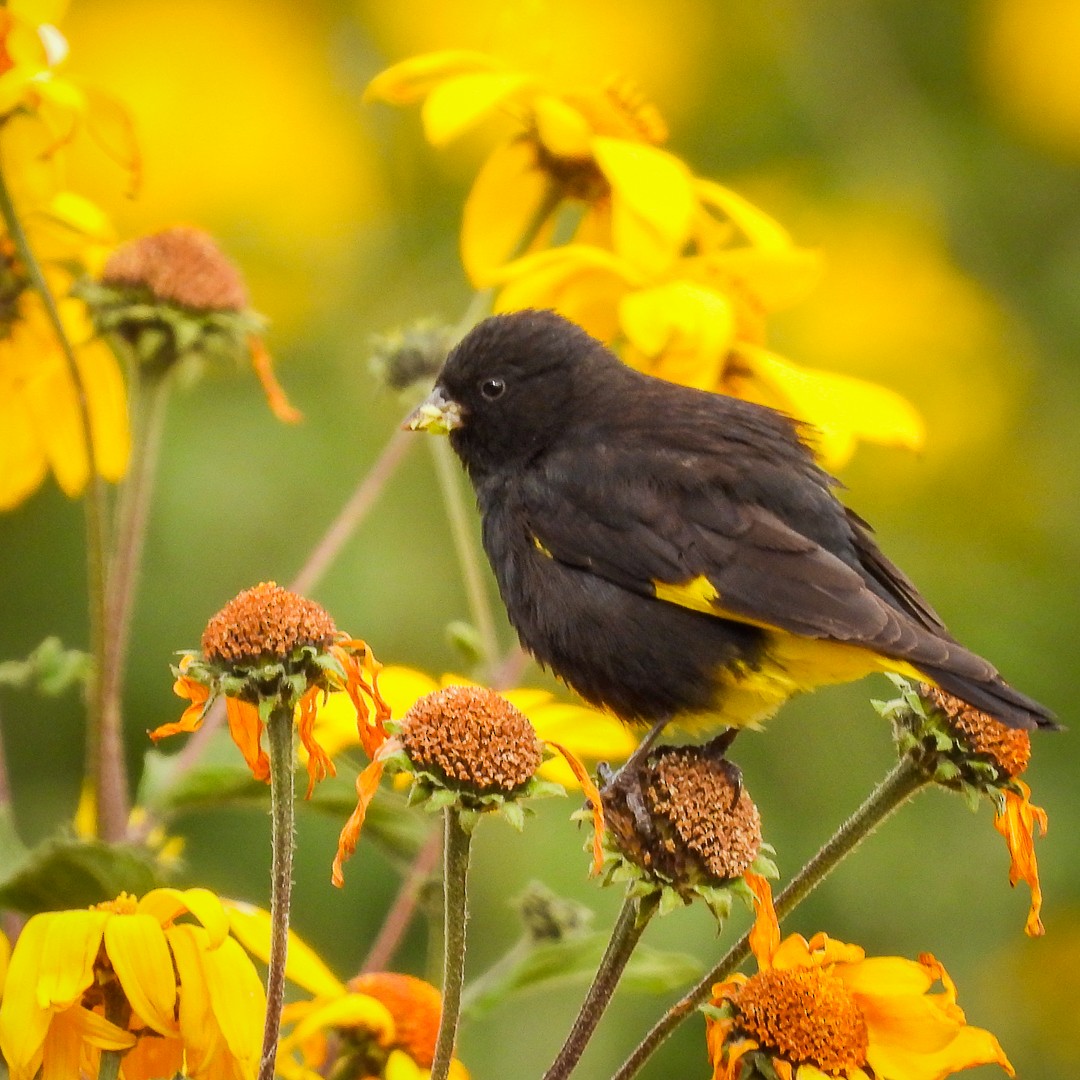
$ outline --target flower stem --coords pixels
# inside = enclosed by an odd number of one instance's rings
[[[150,372],[133,365],[133,374],[129,381],[131,389],[132,441],[131,467],[121,487],[116,514],[116,533],[106,581],[105,636],[100,674],[103,728],[122,732],[122,696],[124,672],[129,644],[132,611],[142,565],[149,508],[153,489],[171,381],[164,372]],[[126,821],[128,811],[126,790],[113,797],[120,803],[114,811]]]
[[[395,471],[416,441],[415,436],[399,427],[394,432],[373,465],[360,482],[334,521],[318,543],[290,585],[290,590],[304,595],[308,594],[339,554],[344,545],[363,520]]]
[[[833,836],[775,898],[775,908],[778,921],[789,914],[877,827],[916,793],[931,782],[909,758],[904,756],[849,819],[843,823]],[[682,998],[672,1006],[649,1032],[611,1080],[630,1080],[673,1031],[709,997],[712,986],[734,972],[750,955],[750,934],[748,930],[729,950],[719,963]]]
[[[468,915],[467,882],[471,844],[471,832],[462,827],[459,810],[448,806],[445,810],[444,853],[444,956],[441,1016],[430,1080],[446,1080],[452,1060],[460,1013],[463,986]]]
[[[544,1080],[563,1080],[571,1074],[581,1057],[613,995],[619,980],[648,923],[658,908],[659,894],[652,894],[642,899],[629,898],[625,901],[591,986],[570,1033],[555,1060],[544,1076]]]
[[[444,438],[428,439],[433,454],[440,488],[442,492],[472,619],[479,636],[485,672],[490,675],[498,662],[499,650],[490,596],[484,578],[457,469],[453,460],[451,448]]]
[[[271,899],[271,937],[267,984],[267,1008],[258,1080],[272,1080],[275,1072],[276,1055],[284,997],[294,842],[294,787],[293,710],[291,706],[278,705],[271,713],[267,725],[271,788],[272,846]]]
[[[102,682],[100,675],[103,665],[106,617],[105,608],[105,499],[103,482],[98,471],[88,395],[72,346],[65,331],[57,304],[16,211],[0,161],[0,214],[32,286],[41,298],[44,310],[57,338],[74,392],[87,471],[87,487],[84,502],[90,635],[96,673],[90,688],[87,739],[87,771],[95,792],[98,833],[105,840],[122,838],[127,816],[127,780],[121,731],[115,724],[116,718],[106,719],[102,705]]]

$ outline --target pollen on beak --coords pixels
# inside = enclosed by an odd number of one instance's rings
[[[407,417],[402,426],[405,430],[424,431],[434,434],[446,434],[462,426],[464,421],[461,405],[457,402],[447,398],[441,389],[436,388],[426,400],[422,403]]]

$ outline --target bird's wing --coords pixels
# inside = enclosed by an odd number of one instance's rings
[[[791,473],[786,496],[781,485],[766,504],[742,491],[729,472],[712,470],[713,457],[684,455],[658,461],[655,454],[622,450],[609,454],[594,446],[588,456],[593,467],[584,471],[570,454],[549,461],[525,480],[520,493],[534,543],[544,554],[641,594],[708,614],[811,637],[859,644],[891,656],[943,665],[955,649],[937,618],[908,581],[880,552],[859,520],[850,518],[825,486],[804,475]]]

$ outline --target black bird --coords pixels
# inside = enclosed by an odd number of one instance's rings
[[[795,693],[885,670],[928,682],[1015,728],[1055,727],[1050,711],[1005,683],[991,664],[959,644],[908,578],[881,553],[866,522],[835,498],[835,481],[816,464],[796,422],[777,411],[730,397],[687,388],[634,371],[581,328],[550,311],[528,310],[489,318],[477,325],[449,354],[430,396],[405,422],[410,428],[447,433],[473,484],[482,518],[482,539],[511,622],[527,651],[593,704],[631,722],[741,727],[761,724]]]

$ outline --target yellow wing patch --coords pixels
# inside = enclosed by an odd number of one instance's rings
[[[532,538],[533,545],[541,554],[550,559],[554,559],[553,553],[548,549],[538,537],[534,535]]]
[[[768,630],[777,629],[773,625],[740,613],[734,613],[723,608],[721,595],[711,581],[703,574],[682,583],[674,584],[655,579],[651,581],[656,598],[660,600],[717,617],[739,622]]]

